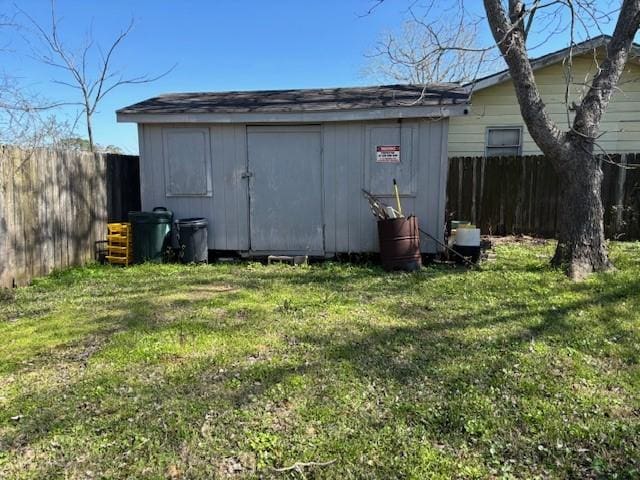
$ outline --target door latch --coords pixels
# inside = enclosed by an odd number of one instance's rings
[[[247,171],[246,171],[241,174],[241,178],[246,179],[253,177],[253,172]]]

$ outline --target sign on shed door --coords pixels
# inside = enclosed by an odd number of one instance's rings
[[[266,126],[264,127],[248,127],[248,154],[250,175],[250,226],[251,250],[255,252],[324,255],[324,247],[322,209],[321,148],[320,127],[311,126]]]
[[[397,180],[401,195],[416,195],[416,182],[415,157],[418,135],[414,135],[414,127],[410,125],[394,124],[387,125],[371,125],[366,127],[367,144],[369,149],[365,164],[365,188],[375,195],[389,195],[393,193],[393,178]]]
[[[376,148],[376,163],[400,163],[400,145],[377,145]]]

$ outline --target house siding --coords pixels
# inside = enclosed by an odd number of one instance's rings
[[[533,155],[541,153],[526,129],[519,108],[512,81],[508,80],[504,82],[473,93],[469,115],[461,117],[451,117],[449,125],[448,150],[450,157],[465,156],[481,156],[485,154],[486,131],[488,127],[522,126],[523,130],[522,155]],[[620,90],[615,93],[601,124],[601,130],[603,134],[598,143],[608,153],[640,152],[640,67],[636,64],[628,64],[619,85]],[[565,87],[563,66],[560,62],[535,71],[535,77],[548,112],[561,129],[566,129],[568,124],[565,103]],[[584,55],[573,59],[573,79],[570,101],[578,101],[584,88],[582,84],[586,83],[593,75],[596,64],[592,55]]]

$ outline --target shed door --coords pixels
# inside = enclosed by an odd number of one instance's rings
[[[321,136],[319,126],[266,126],[264,127],[248,127],[248,156],[249,170],[252,175],[250,179],[250,225],[251,251],[262,252],[320,255],[324,254],[322,199]]]

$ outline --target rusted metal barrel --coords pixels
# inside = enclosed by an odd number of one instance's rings
[[[379,220],[377,224],[378,228],[380,257],[383,268],[388,271],[395,270],[415,271],[421,268],[422,264],[422,259],[420,249],[420,241],[417,218],[414,216],[407,218],[402,218],[383,220]]]

